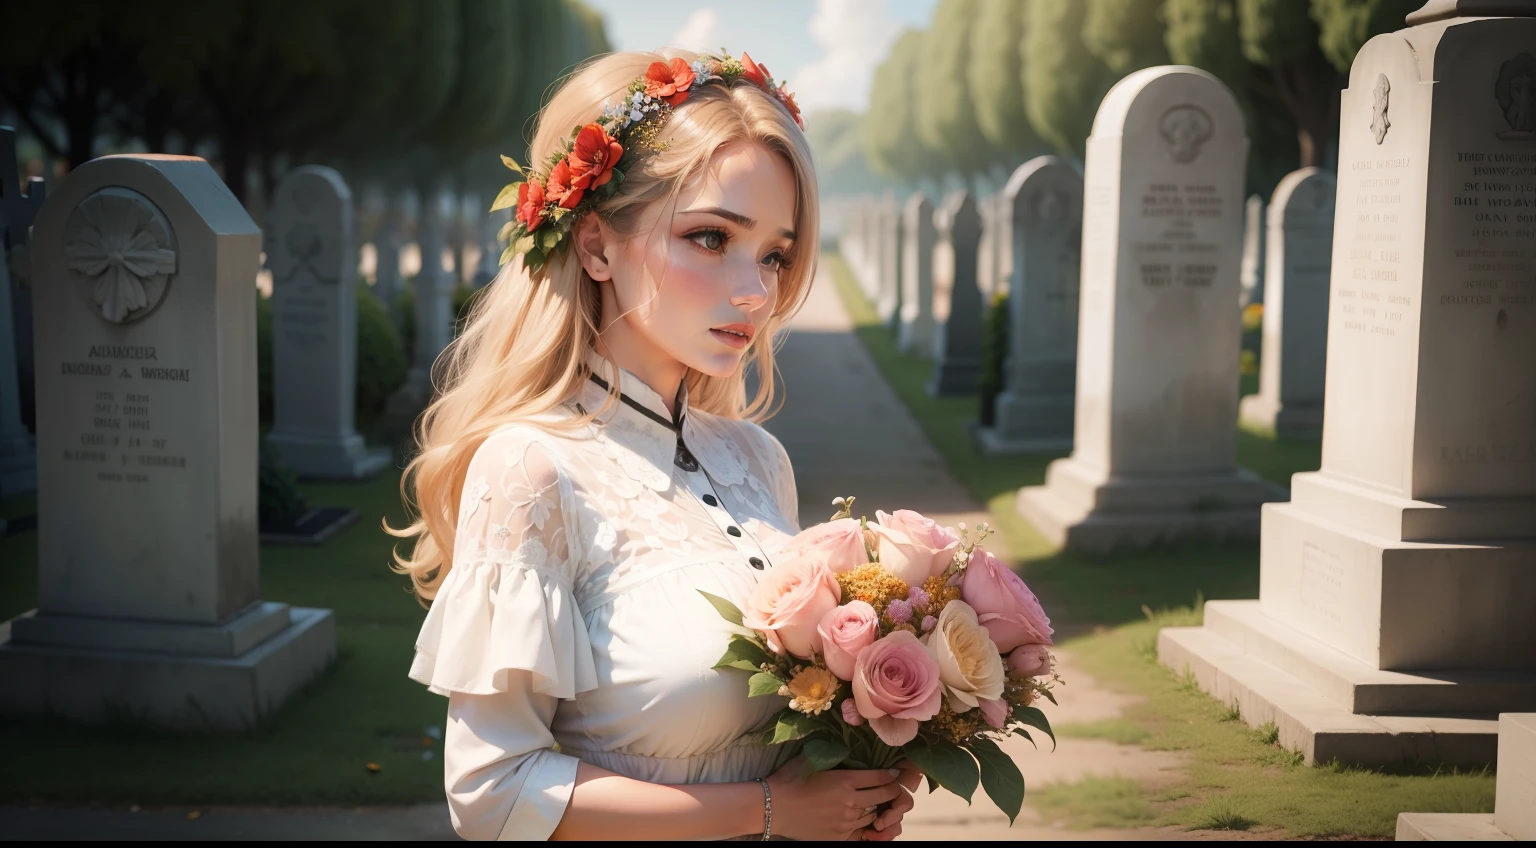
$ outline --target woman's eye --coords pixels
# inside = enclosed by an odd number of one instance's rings
[[[761,264],[776,271],[784,269],[788,265],[787,260],[783,253],[775,252],[770,254],[762,260]]]
[[[711,252],[721,252],[724,248],[727,240],[725,234],[719,230],[704,230],[689,234],[687,238],[702,248]]]

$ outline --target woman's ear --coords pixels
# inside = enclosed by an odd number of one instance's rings
[[[611,239],[609,231],[597,214],[585,214],[577,224],[572,235],[573,245],[582,266],[588,276],[595,281],[601,282],[613,279],[610,260],[607,253]]]

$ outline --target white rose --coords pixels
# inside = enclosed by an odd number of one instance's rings
[[[944,685],[950,708],[959,714],[978,706],[981,699],[994,700],[1002,698],[1006,673],[1004,662],[986,628],[979,623],[976,611],[963,601],[955,600],[945,605],[934,628],[926,639],[940,670],[940,680]]]

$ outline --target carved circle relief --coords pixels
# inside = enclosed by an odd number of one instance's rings
[[[147,197],[130,189],[115,186],[100,189],[80,202],[71,212],[64,229],[64,252],[68,271],[77,291],[105,321],[121,324],[136,321],[148,315],[164,300],[171,277],[177,269],[177,253],[174,232],[163,212]]]
[[[1536,57],[1528,52],[1522,52],[1502,64],[1496,81],[1494,94],[1510,130],[1498,133],[1499,138],[1509,140],[1536,139]]]
[[[1204,145],[1214,134],[1214,123],[1208,112],[1194,104],[1184,104],[1169,108],[1159,121],[1159,130],[1174,160],[1182,164],[1193,162],[1199,155]]]
[[[1372,119],[1370,126],[1378,145],[1382,144],[1391,124],[1388,116],[1391,86],[1389,78],[1384,74],[1379,74],[1373,90],[1374,97]]]

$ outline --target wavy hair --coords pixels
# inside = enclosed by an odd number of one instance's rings
[[[582,361],[598,340],[601,299],[598,284],[587,275],[569,244],[533,273],[511,261],[474,300],[462,332],[435,361],[431,375],[439,393],[412,428],[418,450],[405,469],[400,488],[410,521],[404,528],[383,527],[392,535],[415,541],[408,552],[395,549],[393,570],[409,575],[418,598],[427,605],[452,566],[458,511],[466,471],[476,450],[498,428],[545,414],[576,395],[585,379]],[[658,136],[668,144],[645,157],[625,175],[623,189],[593,210],[623,239],[637,236],[648,208],[676,198],[683,188],[702,177],[717,149],[737,141],[760,144],[789,163],[796,180],[796,240],[783,271],[772,313],[735,374],[717,379],[689,369],[685,377],[690,406],[724,417],[758,420],[771,414],[776,397],[774,347],[779,331],[805,300],[815,269],[819,231],[819,204],[811,154],[806,138],[786,109],[758,86],[742,78],[730,86],[715,82],[695,90],[674,110]],[[560,149],[573,128],[592,122],[653,62],[679,56],[690,62],[696,57],[688,51],[668,50],[663,53],[625,52],[591,59],[563,81],[538,116],[528,162],[545,162]],[[586,424],[600,409],[584,417],[540,418],[539,427],[571,430]],[[758,375],[756,390],[749,399],[745,376],[750,369]],[[610,391],[610,406],[620,390],[616,380]]]

